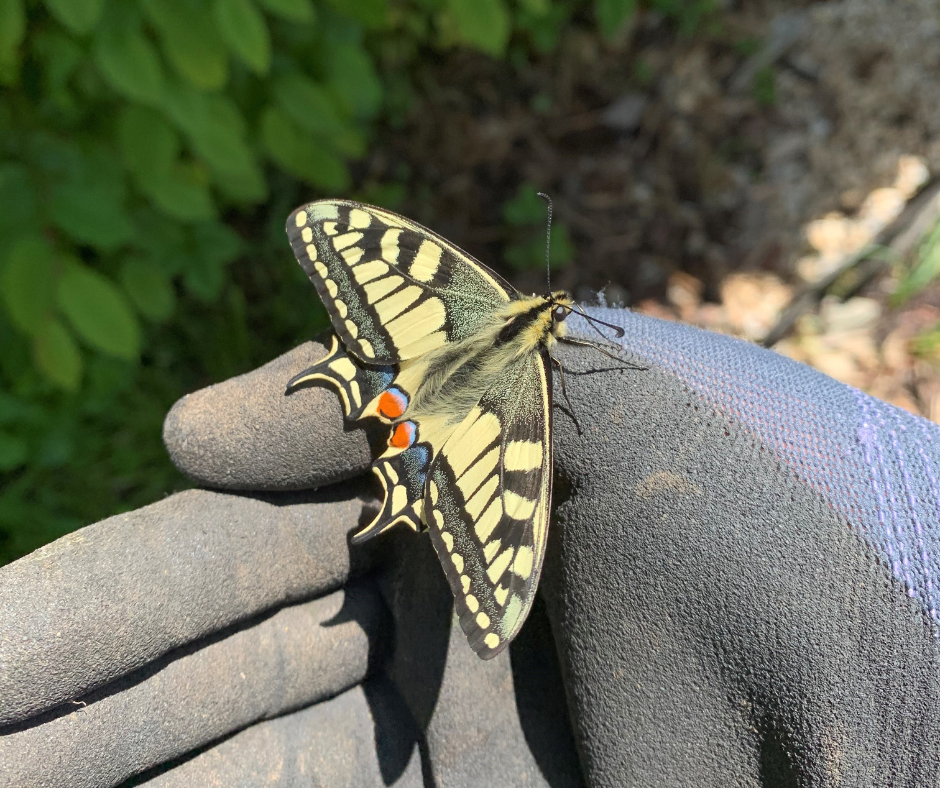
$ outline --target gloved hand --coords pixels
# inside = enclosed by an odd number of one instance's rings
[[[638,786],[929,785],[940,776],[937,614],[940,435],[934,426],[875,401],[787,359],[735,340],[622,312],[599,314],[625,327],[624,358],[646,370],[629,369],[588,348],[559,349],[582,436],[562,407],[555,408],[555,510],[541,590],[548,618],[538,605],[512,647],[490,663],[476,659],[451,616],[449,590],[425,536],[402,532],[349,551],[345,536],[369,518],[358,482],[310,494],[286,494],[346,478],[368,466],[370,455],[365,433],[343,429],[336,395],[323,388],[283,395],[284,382],[324,352],[308,344],[261,369],[182,400],[168,416],[165,439],[177,465],[207,487],[271,492],[253,497],[196,490],[84,529],[0,571],[0,785],[114,785],[141,771],[153,784],[546,785]],[[572,330],[589,330],[573,315]]]

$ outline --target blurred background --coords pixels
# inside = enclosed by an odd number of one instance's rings
[[[586,303],[620,305],[761,342],[913,412],[940,421],[940,228],[935,173],[940,170],[940,5],[933,0],[800,2],[777,0],[0,0],[0,564],[80,526],[158,499],[187,485],[167,460],[159,437],[163,416],[178,396],[265,363],[328,326],[326,315],[286,244],[284,218],[299,203],[332,194],[386,206],[421,221],[503,273],[526,293],[543,289],[544,206],[534,193],[547,190],[556,201],[551,250],[555,281]]]

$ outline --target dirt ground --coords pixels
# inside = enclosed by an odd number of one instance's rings
[[[576,24],[567,29],[557,53],[531,65],[511,65],[456,51],[418,77],[426,95],[367,163],[366,177],[388,178],[404,172],[415,196],[401,208],[497,268],[508,238],[501,207],[524,182],[549,192],[555,200],[555,216],[568,226],[577,258],[556,277],[582,301],[595,303],[600,290],[608,302],[761,341],[795,293],[836,269],[888,227],[940,169],[940,4],[933,0],[848,0],[822,3],[731,0],[689,35],[678,30],[676,21],[645,11],[621,40],[607,46]],[[903,407],[940,421],[940,375],[917,351],[917,338],[940,321],[940,296],[929,289],[900,307],[889,307],[896,280],[890,266],[846,302],[829,296],[801,317],[776,349]],[[542,270],[508,271],[520,290],[543,288]]]

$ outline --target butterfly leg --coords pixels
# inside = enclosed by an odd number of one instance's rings
[[[576,427],[579,436],[583,435],[583,431],[578,420],[572,403],[567,393],[565,379],[564,368],[560,361],[549,354],[552,364],[556,366],[560,374],[560,377],[562,393],[568,405],[569,410]]]
[[[557,341],[566,344],[593,348],[614,360],[619,362],[625,366],[621,368],[642,371],[647,371],[649,367],[631,364],[607,350],[602,344],[590,341],[574,339],[566,336],[557,337]],[[611,346],[619,348],[619,346]]]

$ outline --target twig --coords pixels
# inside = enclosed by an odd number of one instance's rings
[[[867,283],[890,262],[907,257],[922,238],[940,218],[940,180],[934,180],[914,199],[909,203],[898,217],[879,232],[873,241],[862,249],[845,256],[832,272],[814,283],[808,285],[792,299],[781,315],[778,321],[761,343],[764,347],[771,347],[787,335],[801,316],[806,312],[814,309],[836,282],[847,272],[868,261],[868,265],[863,268],[860,281]],[[858,283],[853,289],[854,294],[862,285]]]

